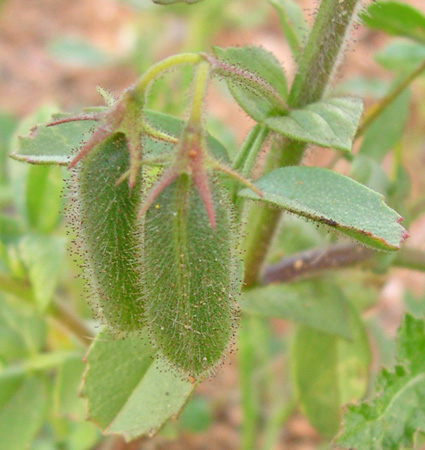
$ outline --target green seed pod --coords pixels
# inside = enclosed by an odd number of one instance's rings
[[[85,275],[89,282],[95,306],[103,320],[117,331],[128,331],[141,328],[144,314],[140,283],[140,249],[137,224],[137,214],[141,199],[141,190],[140,179],[131,190],[125,181],[116,186],[117,179],[129,169],[129,152],[124,134],[116,134],[101,143],[83,159],[79,162],[75,176],[76,185],[77,221],[76,231],[82,238],[82,255],[85,262]]]
[[[181,175],[163,190],[145,216],[143,249],[144,259],[142,280],[145,292],[147,321],[153,343],[158,346],[165,358],[175,367],[189,376],[196,377],[212,369],[220,360],[231,343],[236,323],[237,307],[235,298],[239,284],[235,278],[235,240],[233,235],[231,206],[225,195],[224,189],[215,184],[211,185],[216,223],[215,229],[211,226],[202,199],[191,178],[186,175]]]

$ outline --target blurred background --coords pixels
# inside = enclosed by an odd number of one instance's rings
[[[10,449],[65,450],[142,448],[148,450],[239,450],[242,432],[247,449],[305,450],[329,448],[329,443],[313,428],[293,403],[286,356],[293,324],[285,320],[244,317],[248,337],[241,336],[240,354],[231,356],[214,378],[201,384],[179,420],[171,422],[157,437],[126,446],[119,438],[102,438],[95,425],[84,422],[84,402],[76,397],[83,368],[81,359],[85,346],[66,328],[73,315],[91,320],[91,313],[83,294],[83,282],[75,277],[80,270],[67,251],[69,244],[61,214],[63,207],[62,190],[64,171],[58,168],[33,168],[9,159],[7,155],[16,148],[18,134],[27,134],[31,127],[58,111],[80,111],[83,107],[103,104],[95,87],[100,86],[117,96],[154,62],[182,51],[209,51],[212,45],[225,46],[251,44],[262,46],[276,55],[291,81],[296,66],[283,36],[277,10],[266,0],[207,0],[194,6],[178,5],[167,7],[153,5],[150,0],[0,0],[0,368],[26,365],[44,376],[12,393],[25,402],[28,418],[17,408],[16,417],[4,414],[0,393],[0,444],[14,435]],[[304,164],[324,167],[332,164],[337,171],[348,174],[391,197],[392,206],[408,216],[410,237],[407,244],[425,250],[425,133],[425,76],[417,78],[411,90],[401,96],[395,109],[368,139],[379,158],[361,161],[355,168],[342,159],[333,162],[333,151],[309,149]],[[423,311],[425,275],[404,269],[390,269],[383,260],[372,272],[353,268],[333,277],[342,285],[351,280],[343,293],[360,305],[371,341],[374,370],[392,360],[393,340],[403,310]],[[334,82],[336,92],[361,96],[368,106],[383,96],[393,82],[425,58],[425,46],[356,25]],[[210,87],[208,98],[208,128],[233,154],[254,122],[232,100],[224,85],[215,81]],[[149,107],[184,118],[191,71],[179,70],[155,83]],[[287,218],[282,236],[278,236],[269,260],[330,242],[329,234],[295,218]],[[319,2],[315,0],[297,0],[307,24],[311,24]],[[394,161],[402,156],[403,170],[394,193]],[[421,0],[404,1],[425,13],[425,3]],[[389,130],[395,131],[381,149],[379,142]],[[243,389],[257,393],[259,398],[246,398]],[[251,432],[243,432],[245,420],[251,423]],[[5,391],[10,388],[8,381],[0,380]]]

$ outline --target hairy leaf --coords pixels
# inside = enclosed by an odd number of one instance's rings
[[[336,440],[337,445],[342,448],[361,450],[397,450],[405,446],[410,448],[413,444],[414,433],[418,430],[425,431],[425,360],[423,356],[425,345],[425,327],[424,320],[415,318],[407,314],[404,318],[398,333],[397,363],[392,370],[382,369],[377,378],[375,388],[375,394],[372,398],[357,405],[348,405],[344,419],[344,424],[342,432]]]
[[[93,421],[97,424],[108,434],[122,434],[128,441],[143,436],[155,434],[170,418],[178,414],[190,396],[195,386],[174,373],[162,360],[155,359],[155,352],[143,331],[130,333],[124,338],[117,339],[106,331],[101,332],[91,347],[87,357],[87,366],[81,395],[87,399],[87,408],[88,419]]]
[[[329,147],[346,151],[351,151],[352,141],[355,135],[363,109],[363,103],[360,99],[347,97],[330,98],[308,105],[302,109],[290,111],[288,115],[277,117],[269,117],[263,122],[273,130],[290,138],[304,142],[311,143],[324,147]]]
[[[287,88],[285,74],[280,64],[273,54],[260,47],[250,46],[239,47],[213,48],[214,54],[222,64],[217,64],[214,70],[225,79],[230,90],[235,99],[246,113],[259,122],[269,116],[284,112],[286,109],[284,100],[287,96]]]
[[[20,137],[17,150],[10,156],[15,159],[20,160],[33,164],[51,164],[68,165],[73,154],[89,136],[91,131],[97,123],[93,121],[76,121],[49,127],[40,124],[27,136]],[[183,120],[161,113],[150,111],[144,111],[146,120],[158,129],[175,137],[179,137],[184,124]],[[175,146],[145,136],[143,143],[146,154],[156,156],[172,151]],[[219,160],[228,161],[227,151],[220,142],[208,135],[206,141],[209,151]],[[60,114],[53,117],[58,118],[72,116],[72,114]]]
[[[373,248],[381,250],[397,250],[408,234],[400,224],[402,219],[400,215],[386,205],[382,196],[363,185],[347,177],[326,169],[311,167],[299,167],[294,166],[276,169],[257,180],[255,184],[264,193],[262,198],[247,188],[238,193],[243,197],[261,201],[325,225],[354,239]]]

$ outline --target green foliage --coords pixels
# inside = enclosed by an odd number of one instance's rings
[[[94,302],[103,320],[118,331],[139,329],[143,321],[145,305],[140,281],[141,271],[139,267],[141,255],[138,249],[139,239],[136,224],[141,198],[141,188],[140,179],[131,191],[126,181],[116,185],[117,180],[128,168],[128,148],[122,134],[116,134],[103,143],[81,163],[75,177],[76,189],[74,201],[78,201],[77,209],[71,212],[74,229],[82,236],[83,244],[81,255],[85,262],[86,275],[91,287]],[[96,198],[96,205],[92,204]]]
[[[10,157],[32,164],[51,164],[68,165],[74,152],[88,136],[89,131],[93,128],[95,121],[76,121],[54,126],[39,125],[27,136],[19,138],[19,146]],[[173,137],[178,137],[182,130],[184,122],[172,116],[152,111],[145,111],[146,119],[151,125]],[[172,152],[173,148],[171,144],[144,136],[144,150],[149,156],[157,157]],[[219,160],[228,161],[227,151],[221,143],[207,134],[206,143],[209,151]],[[52,119],[70,118],[72,114],[55,114]]]
[[[215,55],[223,65],[217,64],[216,72],[225,79],[231,93],[244,111],[255,120],[260,122],[269,116],[281,113],[287,94],[287,86],[284,71],[274,55],[260,47],[246,46],[244,47],[229,47],[225,48],[215,47],[213,49]]]
[[[371,125],[365,133],[359,153],[370,157],[380,162],[384,157],[400,140],[409,115],[409,107],[411,95],[408,89],[395,98],[385,110]]]
[[[388,34],[392,35],[408,37],[421,43],[425,43],[425,16],[412,6],[400,2],[388,1],[378,1],[371,4],[362,15],[362,19],[367,26],[373,29],[383,30]]]
[[[7,447],[11,450],[21,450],[29,446],[45,419],[48,396],[47,385],[46,381],[44,377],[32,376],[27,377],[21,374],[16,374],[11,371],[9,372],[4,372],[0,374],[0,438],[2,443],[7,443]]]
[[[261,190],[263,194],[262,198],[245,188],[239,195],[256,200],[260,200],[327,226],[334,230],[353,238],[366,245],[383,250],[397,250],[406,236],[406,232],[400,224],[401,217],[384,203],[382,196],[349,178],[326,169],[307,167],[287,167],[274,170],[262,177],[255,183]]]
[[[106,331],[101,332],[92,346],[87,357],[88,368],[85,374],[82,394],[87,400],[89,418],[97,423],[109,434],[122,434],[128,440],[145,435],[151,436],[157,432],[169,418],[178,414],[193,390],[195,386],[178,376],[160,359],[154,359],[155,351],[143,331],[134,332],[123,338],[117,338]]]
[[[425,346],[425,327],[423,319],[416,319],[410,315],[406,315],[398,332],[397,363],[392,370],[382,369],[375,383],[375,393],[370,400],[365,401],[358,405],[348,405],[344,420],[344,429],[335,442],[342,448],[355,448],[359,450],[368,449],[376,450],[384,448],[390,450],[395,450],[403,446],[411,447],[413,443],[413,437],[416,430],[425,430],[425,413],[424,409],[425,387],[425,371],[423,355],[423,350]]]
[[[309,104],[303,109],[297,109],[290,111],[288,115],[277,117],[270,117],[265,120],[265,124],[275,131],[285,136],[295,140],[318,145],[325,147],[329,147],[345,151],[351,151],[352,143],[363,109],[363,103],[359,98],[329,98],[316,103]]]
[[[235,268],[235,243],[229,201],[220,187],[211,182],[216,225],[215,230],[210,226],[208,216],[199,193],[190,179],[183,174],[159,195],[147,213],[144,225],[143,260],[142,282],[147,311],[147,323],[153,339],[166,359],[186,374],[197,377],[209,370],[220,361],[234,332],[236,303],[235,298],[239,284],[234,278]]]
[[[301,7],[293,0],[269,0],[270,2],[275,8],[278,14],[284,36],[289,44],[294,57],[298,57],[305,42],[308,36],[309,30],[308,26],[306,23]]]
[[[412,444],[415,430],[424,430],[424,322],[407,315],[399,333],[398,363],[393,371],[381,370],[374,393],[369,384],[376,374],[369,372],[371,347],[379,364],[394,360],[393,342],[386,334],[373,306],[389,268],[396,265],[424,270],[425,259],[420,249],[399,248],[407,234],[395,207],[409,221],[423,211],[423,198],[413,199],[403,148],[412,146],[412,138],[403,137],[413,97],[409,86],[424,65],[425,17],[412,7],[396,2],[373,2],[362,16],[368,27],[414,40],[410,42],[392,42],[374,57],[385,68],[396,71],[393,82],[365,78],[349,80],[339,87],[340,97],[329,86],[360,2],[356,0],[322,0],[311,31],[298,4],[292,0],[251,1],[212,0],[190,8],[178,4],[164,9],[139,1],[143,14],[135,55],[113,58],[78,38],[58,38],[47,45],[49,54],[65,65],[91,67],[128,63],[145,68],[153,57],[157,33],[151,29],[175,12],[188,31],[184,48],[202,52],[176,54],[152,66],[117,99],[100,89],[108,107],[82,108],[83,115],[55,114],[52,123],[45,123],[57,108],[45,106],[20,123],[8,113],[0,116],[0,437],[13,450],[23,448],[81,450],[112,446],[116,441],[103,436],[120,435],[128,441],[156,434],[188,404],[183,414],[162,432],[166,436],[207,431],[220,409],[213,409],[201,390],[191,399],[197,383],[216,371],[235,341],[240,306],[242,313],[238,358],[241,416],[241,450],[272,450],[295,407],[319,431],[325,448],[339,429],[344,403],[359,401],[368,391],[370,399],[357,406],[348,406],[338,445],[359,449],[390,449]],[[290,90],[280,61],[266,49],[253,45],[213,49],[214,56],[203,53],[217,24],[234,29],[264,20],[273,5],[298,68]],[[239,150],[237,132],[215,117],[204,119],[207,84],[214,75],[224,79],[236,103],[255,121]],[[74,265],[63,252],[68,243],[61,218],[63,177],[68,178],[68,220],[73,227],[70,238],[80,246],[76,259],[90,281],[91,293],[84,295],[82,284],[74,279]],[[309,144],[339,150],[328,167],[344,158],[350,178],[320,167],[298,167]],[[351,244],[336,245],[331,229],[372,248],[364,249]],[[84,303],[87,296],[93,299],[96,317],[108,325],[100,333]],[[354,255],[373,271],[341,270]],[[195,73],[186,120],[176,118],[186,109],[187,86]],[[80,148],[73,176],[68,177],[60,166],[67,166]],[[352,96],[367,96],[377,101],[362,117],[363,101]],[[281,280],[291,280],[299,273],[318,279],[279,283],[278,268],[283,270]],[[238,244],[247,250],[245,284]],[[407,307],[418,314],[424,307],[407,298]],[[199,0],[157,0],[160,4],[194,3]],[[303,267],[310,254],[316,258],[310,271]],[[13,149],[13,159],[33,164],[28,166],[4,158]],[[378,258],[371,249],[392,251]],[[231,150],[206,132],[211,129]],[[328,277],[321,274],[330,268],[340,271]],[[266,276],[276,269],[276,285]],[[185,64],[183,75],[172,69]],[[294,214],[281,220],[281,210]],[[210,173],[219,171],[225,174],[213,179]],[[83,362],[84,347],[91,346]],[[365,326],[373,339],[369,345]],[[422,124],[420,107],[416,120]]]
[[[309,419],[311,424],[317,428],[323,436],[332,437],[338,430],[341,418],[341,407],[346,403],[362,397],[366,390],[370,360],[370,351],[363,323],[354,308],[350,305],[348,326],[351,330],[351,337],[348,341],[314,329],[306,326],[299,326],[296,331],[292,351],[293,376],[298,399],[303,410]]]
[[[328,282],[299,282],[294,284],[284,285],[274,285],[252,289],[244,293],[241,302],[241,308],[244,313],[291,320],[306,325],[312,329],[349,339],[351,335],[351,330],[347,323],[347,318],[349,314],[347,303],[341,292]]]

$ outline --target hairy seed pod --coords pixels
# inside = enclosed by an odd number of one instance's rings
[[[140,328],[143,321],[144,314],[140,283],[140,249],[137,224],[137,214],[141,199],[141,190],[140,179],[131,190],[126,182],[116,185],[117,180],[129,167],[129,152],[124,134],[115,134],[100,144],[80,162],[76,172],[79,226],[84,248],[83,254],[88,272],[88,277],[95,303],[103,320],[117,331],[128,331]]]
[[[144,262],[142,279],[145,292],[147,320],[153,342],[157,345],[166,359],[183,373],[195,377],[212,369],[221,359],[233,337],[237,309],[235,295],[239,285],[235,277],[235,253],[230,202],[226,198],[223,188],[215,184],[211,185],[216,223],[216,227],[212,228],[200,195],[189,176],[181,175],[161,192],[146,214],[144,224],[144,240],[143,244]]]

